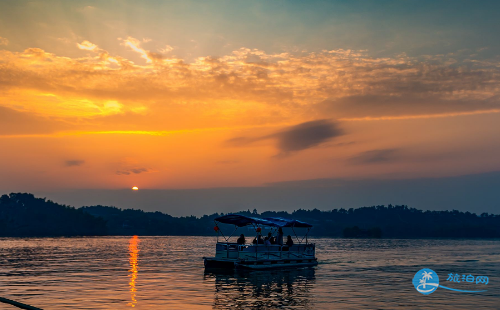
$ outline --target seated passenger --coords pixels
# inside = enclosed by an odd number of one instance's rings
[[[258,235],[257,242],[259,244],[264,244],[264,240],[263,240],[261,235]]]
[[[239,238],[237,240],[237,244],[240,245],[244,245],[246,242],[244,235],[245,234],[241,234]]]
[[[286,245],[289,247],[293,246],[293,241],[291,235],[288,235],[287,238]]]
[[[270,239],[269,241],[269,237],[265,237],[265,243],[263,243],[267,246],[270,246],[271,244]]]
[[[268,237],[267,237],[270,243],[272,244],[276,244],[276,238],[272,236],[272,234],[270,231],[268,234]]]

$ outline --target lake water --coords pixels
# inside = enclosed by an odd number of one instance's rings
[[[69,309],[319,309],[389,309],[402,307],[413,308],[457,309],[500,309],[500,241],[470,240],[384,240],[312,239],[317,245],[318,266],[314,268],[274,271],[205,273],[202,256],[213,256],[215,237],[142,237],[65,238],[0,238],[0,297],[8,298],[48,310]],[[441,285],[466,290],[488,290],[482,293],[462,293],[439,288],[427,297],[417,292],[412,283],[413,275],[422,268],[430,268],[438,273]],[[448,273],[490,277],[488,284],[446,282]],[[10,305],[0,304],[0,309],[17,309]]]

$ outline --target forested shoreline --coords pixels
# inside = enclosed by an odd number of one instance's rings
[[[200,217],[191,216],[183,217],[176,217],[160,212],[147,212],[136,209],[121,209],[116,207],[96,205],[77,208],[59,204],[44,198],[37,198],[31,193],[12,193],[0,196],[0,237],[31,237],[133,235],[213,235],[214,219],[222,215],[217,213]],[[309,235],[318,237],[405,238],[500,238],[500,215],[496,215],[484,213],[479,215],[470,212],[448,211],[424,211],[408,207],[404,205],[394,206],[390,205],[386,206],[379,205],[354,209],[335,209],[328,211],[298,209],[290,213],[283,211],[279,212],[269,211],[258,213],[257,210],[234,212],[243,215],[259,217],[287,217],[308,222],[314,226]]]

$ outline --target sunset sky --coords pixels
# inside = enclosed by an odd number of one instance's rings
[[[0,193],[29,192],[78,207],[84,204],[109,204],[188,215],[244,209],[322,209],[394,203],[402,203],[422,209],[457,209],[500,213],[499,184],[500,159],[500,1],[95,1],[0,1]],[[415,193],[416,184],[434,184],[428,193],[422,186]],[[480,196],[481,204],[470,204]]]

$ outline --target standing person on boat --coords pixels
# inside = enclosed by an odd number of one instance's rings
[[[291,235],[288,235],[287,238],[286,245],[290,247],[293,246],[294,243],[293,242]]]
[[[283,232],[281,227],[279,227],[278,232],[276,239],[276,244],[281,245],[282,247],[283,243]]]
[[[237,240],[237,244],[240,245],[244,245],[246,242],[244,234],[241,234],[239,238]]]

